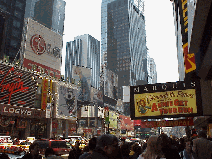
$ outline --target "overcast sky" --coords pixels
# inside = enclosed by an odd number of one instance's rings
[[[177,53],[175,35],[175,30],[174,23],[172,2],[169,0],[161,0],[163,1],[155,0],[145,0],[145,20],[146,27],[147,45],[149,52],[150,57],[154,58],[156,64],[157,72],[157,82],[160,83],[171,82],[179,81],[178,68]],[[101,42],[101,0],[66,0],[65,17],[64,27],[63,46],[63,51],[62,49],[63,58],[61,74],[65,74],[65,62],[66,46],[66,42],[73,41],[76,36],[85,34],[89,34]]]

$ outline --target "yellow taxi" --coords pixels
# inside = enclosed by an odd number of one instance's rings
[[[17,146],[17,147],[21,147],[23,150],[28,151],[29,151],[29,147],[31,144],[31,142],[25,142],[27,141],[23,142],[22,142],[18,145]]]

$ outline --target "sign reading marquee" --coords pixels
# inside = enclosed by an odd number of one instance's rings
[[[160,84],[155,84],[136,86],[130,86],[130,103],[131,119],[139,119],[162,118],[169,118],[184,117],[197,116],[202,114],[201,100],[197,98],[201,97],[199,89],[199,83],[194,82],[188,83],[178,81],[178,82]]]

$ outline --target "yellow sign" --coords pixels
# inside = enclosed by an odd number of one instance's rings
[[[118,115],[115,115],[117,114],[112,111],[110,111],[109,114],[109,122],[110,120],[109,128],[112,128],[117,129],[117,119]]]
[[[179,90],[162,92],[148,93],[138,94],[134,94],[135,113],[135,117],[150,116],[174,115],[185,114],[190,114],[197,113],[196,98],[196,94],[195,89],[189,89],[185,90]]]

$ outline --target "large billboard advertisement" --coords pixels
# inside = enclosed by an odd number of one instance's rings
[[[0,63],[0,103],[3,104],[13,105],[27,107],[34,107],[35,93],[37,89],[36,84],[37,83],[34,79],[35,75],[31,72],[25,71],[16,67],[11,66]]]
[[[200,94],[199,88],[199,83],[191,82],[192,83],[177,82],[175,83],[156,84],[136,86],[130,86],[130,110],[132,119],[139,119],[160,118],[164,118],[173,117],[171,118],[186,116],[186,117],[193,116],[197,116],[202,114],[201,101],[199,100]]]
[[[73,66],[72,73],[72,78],[74,79],[76,86],[77,84],[80,88],[78,94],[79,92],[78,96],[78,100],[83,101],[91,101],[91,94],[90,96],[91,88],[91,69],[77,66],[75,66],[73,64],[72,68]]]
[[[69,116],[75,117],[76,115],[77,106],[77,102],[76,98],[77,90],[76,88],[71,88],[62,84],[59,83],[58,87],[60,88],[58,88],[59,94],[59,104],[57,108],[57,116],[64,116],[71,117]]]
[[[28,65],[29,61],[27,60],[33,61],[29,63],[35,62],[34,64],[36,68],[33,69],[43,69],[47,75],[51,71],[55,71],[60,74],[61,64],[61,58],[62,40],[62,36],[48,28],[35,21],[30,18],[26,18],[28,19],[25,19],[26,31],[26,35],[25,40],[26,38],[25,44],[24,63],[23,62],[24,67],[31,67]]]

